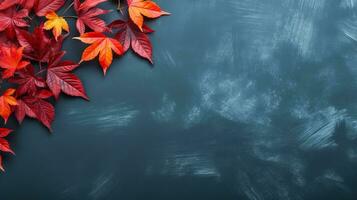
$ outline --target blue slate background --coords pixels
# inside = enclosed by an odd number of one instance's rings
[[[29,119],[9,138],[17,155],[5,157],[6,173],[0,175],[0,193],[3,200],[28,199],[75,200],[79,199],[172,200],[220,199],[275,200],[357,199],[357,82],[357,0],[189,0],[171,1],[157,0],[160,6],[174,15],[148,23],[157,31],[151,36],[154,48],[154,68],[131,53],[113,63],[107,76],[103,77],[97,62],[84,63],[76,72],[84,83],[91,101],[62,97],[56,105],[56,119],[53,125],[54,134],[50,134],[38,123]],[[78,41],[66,40],[64,49],[71,49],[66,58],[79,60],[81,51],[85,46]],[[121,15],[113,13],[106,18],[110,21]],[[108,2],[104,7],[113,7]]]

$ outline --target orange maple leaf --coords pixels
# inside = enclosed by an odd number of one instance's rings
[[[127,0],[128,4],[128,7],[129,15],[132,21],[138,26],[141,31],[143,31],[142,27],[143,25],[144,20],[144,16],[150,18],[157,18],[163,15],[170,15],[170,13],[163,11],[157,4],[150,0]]]
[[[22,59],[24,47],[17,48],[13,47],[2,47],[1,49],[0,62],[0,67],[4,69],[5,69],[2,75],[2,78],[8,78],[14,75],[15,71],[23,68],[27,66],[27,65],[31,63],[27,61],[22,61]]]
[[[54,12],[53,11],[48,13],[47,13],[45,17],[48,19],[44,24],[44,27],[42,27],[46,30],[51,30],[51,28],[56,41],[57,41],[57,39],[62,33],[62,29],[66,31],[67,32],[69,32],[69,27],[67,22],[64,18],[59,16]]]
[[[11,113],[12,113],[11,106],[13,106],[17,105],[17,103],[16,99],[12,96],[15,92],[16,90],[12,88],[8,88],[4,93],[3,96],[0,97],[0,116],[5,120],[5,124],[6,123]]]
[[[98,32],[89,32],[83,34],[79,37],[75,37],[74,39],[77,39],[87,44],[91,44],[90,46],[86,48],[83,52],[82,57],[80,62],[92,60],[93,59],[99,55],[99,62],[103,70],[105,76],[107,70],[111,64],[112,62],[113,56],[112,49],[116,54],[120,55],[124,53],[123,48],[119,41],[115,39],[107,37],[107,36],[102,33]]]

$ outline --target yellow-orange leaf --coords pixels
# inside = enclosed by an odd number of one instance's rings
[[[64,18],[59,16],[54,12],[53,11],[46,14],[47,21],[44,24],[44,29],[47,30],[51,30],[52,28],[52,32],[56,40],[62,33],[62,29],[68,32],[69,32],[69,28],[68,24]]]
[[[3,96],[0,97],[0,116],[5,120],[5,124],[6,123],[11,113],[12,113],[11,106],[13,106],[17,105],[17,101],[16,100],[13,96],[16,90],[11,88],[9,89],[8,89],[4,92]]]
[[[132,21],[138,26],[141,31],[143,31],[142,28],[144,21],[144,16],[150,18],[157,18],[163,15],[169,15],[170,13],[163,11],[157,4],[150,0],[127,0],[128,4],[128,7],[129,15]]]
[[[77,39],[87,44],[91,44],[90,46],[85,49],[82,55],[81,62],[84,61],[88,61],[93,59],[99,55],[99,62],[103,70],[105,76],[107,70],[111,64],[112,63],[113,55],[112,51],[119,55],[123,54],[123,48],[119,41],[115,39],[107,37],[107,36],[102,33],[98,32],[88,32],[90,33],[85,33],[80,36],[81,37],[76,37],[73,39]]]

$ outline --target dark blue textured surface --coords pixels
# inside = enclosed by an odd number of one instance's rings
[[[5,200],[23,199],[70,200],[95,199],[122,200],[200,200],[221,199],[276,200],[357,199],[357,193],[357,81],[357,0],[190,0],[170,1],[158,0],[159,5],[174,15],[149,23],[157,31],[152,35],[155,68],[131,54],[116,60],[104,78],[96,62],[85,63],[76,73],[82,78],[91,101],[62,97],[57,104],[56,120],[53,125],[54,133],[50,134],[37,122],[28,119],[10,138],[17,156],[5,158],[7,173],[0,175],[0,197]],[[64,48],[72,48],[67,58],[78,60],[81,52],[72,50],[85,47],[78,41],[67,40]]]

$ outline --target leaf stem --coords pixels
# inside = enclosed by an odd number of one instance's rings
[[[78,17],[76,16],[62,16],[63,18],[67,18],[78,19]]]
[[[37,75],[42,73],[46,71],[48,69],[43,69],[39,71],[34,75]]]
[[[123,15],[124,15],[123,8],[124,8],[122,4],[121,5],[121,0],[118,0],[117,10]]]
[[[62,16],[63,15],[74,5],[74,1],[62,12]]]

